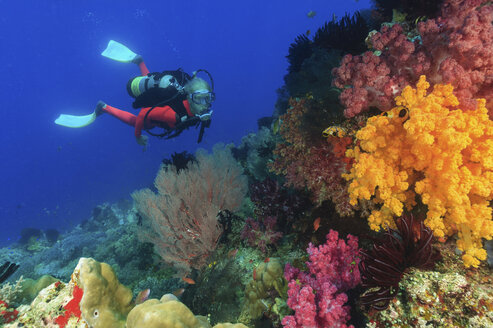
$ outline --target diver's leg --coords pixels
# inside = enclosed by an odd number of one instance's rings
[[[150,73],[144,62],[142,56],[137,54],[132,60],[131,62],[139,66],[140,71],[142,76],[145,76]]]
[[[115,117],[121,121],[129,125],[134,126],[136,121],[137,116],[125,111],[116,108],[109,105],[102,103],[105,105],[102,107],[102,111],[107,113]]]
[[[138,65],[141,72],[142,77],[143,76],[147,76],[145,75],[149,74],[149,71],[145,64],[146,63],[142,60],[136,65]]]

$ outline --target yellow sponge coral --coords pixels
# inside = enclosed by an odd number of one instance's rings
[[[476,109],[471,111],[463,111],[457,108],[459,104],[451,85],[435,85],[432,91],[428,93],[429,84],[424,76],[420,76],[416,89],[407,86],[396,99],[397,107],[382,115],[369,118],[366,125],[356,133],[357,146],[347,151],[346,156],[354,158],[355,162],[350,172],[343,177],[351,181],[348,191],[353,204],[357,203],[358,199],[371,199],[376,203],[381,205],[380,209],[372,212],[369,218],[370,227],[376,231],[383,225],[393,226],[393,216],[400,216],[405,206],[410,210],[416,203],[416,195],[427,208],[426,225],[432,229],[436,237],[446,237],[457,233],[459,238],[457,245],[464,252],[463,258],[465,266],[478,266],[480,260],[486,259],[486,252],[482,247],[481,238],[489,239],[493,237],[492,209],[489,204],[493,197],[493,122],[489,118],[484,99],[478,99]]]
[[[83,289],[83,296],[80,302],[80,307],[83,319],[88,323],[90,327],[99,328],[113,327],[114,328],[125,327],[125,322],[126,316],[132,308],[132,294],[131,290],[120,283],[116,275],[110,265],[95,260],[91,258],[80,258],[79,262],[72,275],[72,280]]]
[[[154,299],[147,300],[143,303],[136,306],[130,312],[127,319],[126,328],[138,328],[142,327],[151,328],[211,328],[211,326],[205,316],[195,316],[189,308],[182,303],[172,294],[165,294],[160,300]],[[221,323],[214,326],[213,328],[248,328],[242,324]]]

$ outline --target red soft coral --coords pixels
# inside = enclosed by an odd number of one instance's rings
[[[81,315],[80,304],[83,294],[83,290],[75,284],[73,292],[73,298],[63,307],[65,312],[54,320],[59,326],[61,328],[65,327],[69,319],[73,316],[80,319]]]
[[[0,324],[4,323],[8,323],[12,322],[16,320],[18,316],[18,312],[15,308],[10,308],[8,304],[4,301],[0,299]]]
[[[349,197],[347,191],[347,183],[341,176],[345,171],[346,163],[339,157],[335,156],[332,150],[332,146],[320,138],[320,140],[310,141],[303,130],[301,124],[308,105],[305,100],[290,99],[290,107],[287,113],[281,117],[282,123],[280,130],[283,141],[277,144],[274,153],[276,157],[275,161],[270,164],[270,169],[278,174],[286,175],[286,185],[301,189],[308,189],[312,194],[312,200],[317,203],[321,203],[326,200],[332,200],[336,207],[337,212],[342,216],[351,215],[353,210],[349,203]]]

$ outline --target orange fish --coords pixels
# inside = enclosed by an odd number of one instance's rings
[[[183,288],[179,288],[181,289],[178,289],[172,292],[174,293],[171,293],[177,297],[181,296],[184,293],[185,289]]]
[[[256,280],[256,268],[254,268],[253,271],[253,279]]]
[[[264,263],[268,263],[270,260],[269,256],[268,259],[267,257],[264,261]]]
[[[135,302],[136,305],[140,304],[147,300],[150,294],[150,289],[147,289],[140,292],[139,293],[136,297]]]
[[[195,281],[192,279],[187,277],[183,277],[182,280],[187,283],[190,284],[195,284]]]
[[[230,258],[234,258],[238,252],[238,249],[232,249],[234,250],[230,250],[227,255],[229,259]]]
[[[319,216],[318,219],[317,217],[313,223],[314,231],[315,232],[316,232],[320,226],[320,222],[321,218]]]

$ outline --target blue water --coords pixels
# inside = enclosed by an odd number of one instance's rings
[[[296,36],[309,30],[314,31],[335,15],[339,18],[358,9],[370,7],[369,0],[331,1],[262,0],[246,1],[84,1],[60,0],[42,1],[28,0],[24,1],[0,1],[0,59],[0,107],[2,111],[0,178],[0,246],[17,240],[20,230],[25,227],[67,229],[88,218],[96,205],[128,198],[133,190],[149,186],[153,181],[161,160],[176,151],[194,151],[197,147],[197,130],[186,131],[178,138],[171,140],[150,139],[150,146],[145,153],[135,141],[133,128],[108,115],[101,116],[90,126],[80,129],[70,129],[55,125],[53,121],[61,113],[81,115],[91,113],[99,100],[137,114],[125,89],[127,79],[140,74],[136,66],[112,61],[100,55],[110,39],[117,40],[142,55],[150,71],[161,71],[181,67],[188,73],[203,67],[213,74],[217,99],[212,124],[200,146],[209,149],[218,142],[239,144],[243,135],[257,130],[257,118],[272,115],[276,98],[276,89],[282,86],[287,67],[286,54]],[[309,19],[306,14],[312,9],[317,15]]]

